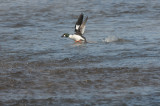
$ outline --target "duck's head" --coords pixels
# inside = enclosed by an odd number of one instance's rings
[[[64,33],[61,37],[69,37],[69,34],[68,33]]]

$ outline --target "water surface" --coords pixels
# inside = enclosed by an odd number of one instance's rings
[[[69,0],[64,1],[42,0],[12,0],[0,0],[0,82],[0,105],[46,105],[50,106],[55,105],[111,105],[143,105],[141,106],[159,105],[160,101],[160,60],[160,11],[160,1],[156,0],[130,0],[132,1],[124,0],[99,0],[83,0],[79,1]],[[81,13],[89,17],[84,36],[92,43],[82,44],[75,44],[72,40],[59,37],[64,33],[74,33],[74,25],[78,17]]]

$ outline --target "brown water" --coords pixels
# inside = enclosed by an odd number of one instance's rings
[[[86,0],[76,1],[72,0],[60,1],[46,0],[12,0],[0,0],[0,105],[23,106],[51,106],[56,105],[60,106],[73,105],[85,105],[134,106],[158,106],[160,103],[160,25],[160,1],[156,0],[136,0],[132,1],[124,0],[118,0],[112,1],[108,0],[104,1],[92,0],[94,1]],[[80,44],[75,44],[71,39],[64,39],[60,37],[63,33],[74,33],[74,25],[78,16],[82,12],[89,17],[87,24],[85,35],[88,41],[93,42],[94,43]]]

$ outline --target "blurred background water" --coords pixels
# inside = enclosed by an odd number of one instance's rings
[[[160,101],[160,35],[160,0],[113,0],[83,0],[79,1],[71,0],[33,0],[0,0],[0,86],[0,105],[52,105],[133,105],[159,105]],[[74,26],[80,13],[82,13],[89,18],[86,27],[85,36],[87,40],[94,43],[80,44],[75,44],[71,39],[66,39],[59,37],[64,33],[74,33]]]

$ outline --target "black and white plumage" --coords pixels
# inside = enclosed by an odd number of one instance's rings
[[[85,37],[83,35],[85,31],[86,23],[88,19],[88,17],[86,17],[86,18],[83,22],[83,17],[84,17],[82,13],[81,13],[75,25],[75,33],[74,34],[70,34],[66,33],[61,36],[64,37],[68,37],[72,39],[76,42],[87,42]]]

